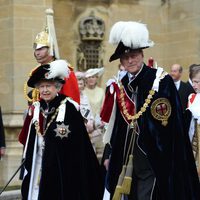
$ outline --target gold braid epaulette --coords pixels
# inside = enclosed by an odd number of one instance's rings
[[[32,100],[27,94],[27,88],[28,86],[26,81],[24,84],[24,95],[25,99],[29,100],[27,101],[32,103],[39,100],[39,93],[38,89],[34,88],[32,91]],[[35,67],[34,70],[33,68],[29,74],[29,77],[32,76],[33,71],[34,71],[40,66]]]

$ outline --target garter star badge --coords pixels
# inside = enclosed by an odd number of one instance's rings
[[[58,125],[60,124],[57,124],[57,128],[53,130],[56,132],[55,138],[56,137],[60,137],[62,140],[65,136],[67,138],[69,133],[71,132],[69,129],[69,125],[65,125],[63,122],[62,124]]]
[[[165,126],[168,124],[168,118],[170,117],[171,113],[171,106],[169,100],[165,98],[159,98],[157,99],[152,103],[151,108],[151,113],[154,118],[162,122],[162,125]]]

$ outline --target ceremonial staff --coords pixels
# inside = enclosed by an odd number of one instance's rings
[[[25,158],[20,165],[12,176],[2,190],[1,189],[0,195],[1,197],[1,195],[5,190],[9,184],[13,179],[21,168],[24,164],[25,162]]]

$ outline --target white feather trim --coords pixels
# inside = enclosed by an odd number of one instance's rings
[[[111,29],[109,37],[109,43],[116,45],[121,41],[121,35],[124,29],[124,26],[125,28],[127,22],[121,21],[117,22],[116,22]]]
[[[50,79],[58,77],[59,78],[64,79],[65,77],[67,78],[69,77],[70,69],[68,68],[69,64],[66,60],[56,60],[52,62],[51,61],[50,66],[47,78]]]
[[[131,48],[137,48],[149,46],[153,46],[153,43],[149,41],[149,33],[145,24],[140,23],[136,22],[127,22],[126,26],[124,30],[121,35],[121,40],[125,46],[127,46]]]
[[[124,45],[133,49],[135,49],[145,47],[152,47],[154,44],[154,42],[150,40],[149,39],[149,32],[145,24],[137,22],[128,21],[126,22],[121,21],[114,24],[111,30],[109,38],[109,42],[113,44],[117,44],[121,41]]]

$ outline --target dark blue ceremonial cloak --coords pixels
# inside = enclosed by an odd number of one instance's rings
[[[166,75],[160,82],[159,91],[155,93],[152,100],[147,109],[138,120],[140,132],[136,142],[137,147],[141,149],[145,153],[154,174],[156,182],[153,188],[152,199],[155,200],[200,200],[200,187],[190,143],[188,135],[184,128],[181,104],[180,99],[170,75]],[[109,168],[106,179],[106,186],[110,193],[112,198],[118,179],[120,173],[122,169],[123,157],[127,124],[121,114],[118,106],[113,130],[111,138],[110,145],[106,145],[107,151],[111,152]],[[137,93],[137,100],[136,104],[138,112],[143,105],[152,87],[156,74],[156,70],[144,65],[143,68],[136,78],[130,83],[131,88],[135,89],[138,88]],[[157,98],[165,98],[169,100],[171,107],[171,114],[168,120],[168,124],[164,127],[160,121],[154,118],[151,113],[151,105]],[[121,81],[128,95],[131,97],[131,93],[127,86],[129,82],[128,75],[126,75]],[[137,184],[133,177],[133,188]],[[137,200],[136,193],[134,200]],[[105,158],[109,156],[105,154]]]
[[[49,127],[44,137],[45,145],[42,162],[42,172],[38,200],[45,200],[49,199],[60,200],[102,200],[103,187],[99,163],[97,159],[89,139],[81,114],[70,101],[66,101],[66,112],[64,121],[65,125],[69,125],[69,130],[71,131],[68,136],[61,139],[60,137],[55,137],[56,122],[54,120]],[[36,134],[34,125],[32,123],[25,160],[25,167],[28,172],[23,181],[22,188],[22,199],[26,200],[28,195],[33,153],[33,148]],[[53,106],[56,110],[60,104],[60,103],[66,96],[60,95],[49,103],[49,111]],[[41,107],[45,109],[47,105],[42,99],[41,102]],[[48,116],[47,123],[48,123],[54,113]]]

